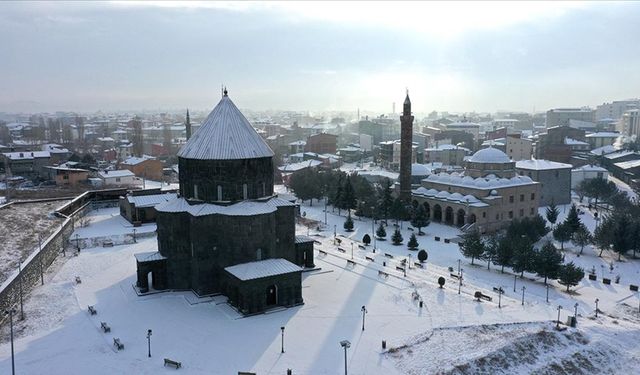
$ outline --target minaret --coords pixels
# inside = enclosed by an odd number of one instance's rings
[[[400,182],[400,199],[406,202],[409,202],[411,198],[411,175],[412,153],[412,130],[414,117],[411,113],[411,104],[407,89],[406,97],[403,106],[403,113],[400,117],[401,125],[401,143],[400,166],[400,174],[399,178]]]
[[[191,127],[189,111],[187,108],[186,117],[185,127],[186,129],[186,140],[188,141],[191,137]]]

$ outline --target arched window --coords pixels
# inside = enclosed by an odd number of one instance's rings
[[[256,250],[256,260],[258,261],[262,260],[262,251],[260,248]]]
[[[223,196],[222,195],[222,187],[223,186],[219,185],[217,187],[217,199],[218,201],[222,201]]]
[[[197,184],[194,184],[193,191],[194,189],[193,197],[194,195],[194,199],[198,199],[198,188]]]
[[[245,199],[245,201],[248,197],[248,188],[246,183],[244,184],[243,185],[243,199]]]

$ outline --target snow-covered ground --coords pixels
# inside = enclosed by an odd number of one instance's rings
[[[630,292],[626,283],[608,286],[585,280],[569,295],[560,284],[549,289],[549,304],[545,300],[546,287],[532,275],[517,280],[517,291],[513,292],[514,275],[461,258],[457,245],[434,240],[434,235],[449,239],[459,234],[457,229],[433,223],[418,240],[430,254],[425,268],[410,268],[405,276],[398,268],[402,259],[416,256],[404,246],[394,246],[388,241],[377,241],[375,254],[371,246],[363,250],[355,240],[371,232],[371,220],[355,220],[355,230],[347,234],[341,229],[345,218],[329,211],[324,230],[309,229],[309,234],[318,240],[315,264],[322,269],[303,274],[304,305],[244,319],[226,304],[224,297],[198,298],[188,292],[154,294],[140,297],[134,293],[135,265],[133,253],[156,250],[156,237],[141,239],[137,244],[83,250],[79,256],[58,260],[47,276],[46,285],[37,287],[25,304],[26,320],[17,323],[16,356],[17,373],[28,374],[122,373],[151,374],[176,370],[163,368],[163,357],[183,362],[182,374],[231,374],[247,370],[262,374],[284,374],[290,367],[294,374],[340,374],[344,367],[344,353],[338,342],[349,339],[348,362],[349,374],[516,373],[639,373],[640,365],[638,295]],[[578,303],[578,328],[558,333],[553,328],[560,304],[563,322]],[[10,353],[5,326],[0,351],[0,373],[10,372]],[[308,218],[324,223],[323,205],[316,202],[311,208],[306,201],[301,208]],[[121,230],[107,219],[92,222],[96,234]],[[450,276],[447,267],[457,268],[459,258],[465,277],[459,295],[457,281]],[[579,259],[585,265],[607,262],[585,251]],[[472,296],[476,290],[493,297],[492,301],[477,302]],[[619,271],[638,271],[638,261],[628,261]],[[146,329],[152,329],[151,358],[147,357]],[[594,298],[600,298],[600,316],[593,320]],[[499,308],[494,286],[506,289]],[[116,351],[112,344],[115,336],[125,345],[125,351]],[[285,353],[281,353],[280,326],[285,326]],[[106,321],[113,330],[105,335],[100,329],[100,321]],[[98,315],[90,316],[86,311],[87,305],[95,305]],[[333,238],[334,225],[341,243],[339,252]],[[362,332],[362,305],[367,307],[365,328]],[[406,243],[411,233],[404,222],[402,232]],[[439,276],[447,278],[443,290],[436,283]],[[82,284],[74,284],[75,276],[81,276]],[[525,289],[525,304],[521,304],[523,284]],[[306,234],[308,229],[299,225],[299,233]],[[381,349],[381,340],[386,340],[387,350]],[[589,227],[588,214],[581,215]]]

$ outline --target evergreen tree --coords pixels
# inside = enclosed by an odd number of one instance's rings
[[[399,221],[403,221],[407,219],[408,215],[408,211],[403,201],[398,198],[396,198],[393,202],[390,211],[391,218],[392,218],[396,221],[396,225]]]
[[[418,209],[414,210],[414,214],[411,220],[411,225],[418,228],[418,234],[421,235],[424,233],[420,230],[424,227],[427,227],[430,223],[429,219],[428,219],[425,207],[422,205],[418,205]]]
[[[511,266],[514,255],[514,248],[510,239],[508,236],[503,236],[499,238],[496,256],[493,262],[496,266],[497,265],[501,266],[501,273],[504,273],[504,266]]]
[[[576,206],[573,203],[572,205],[569,212],[567,217],[564,222],[567,226],[569,230],[571,236],[576,232],[581,224],[581,221],[578,215],[578,211]]]
[[[597,256],[601,257],[604,250],[609,249],[613,241],[613,232],[615,223],[611,217],[605,217],[601,222],[596,228],[594,232],[594,242],[596,246],[600,249],[599,255]]]
[[[407,245],[410,250],[416,250],[419,246],[419,244],[415,235],[415,233],[412,233]]]
[[[343,196],[343,192],[342,188],[343,182],[343,174],[339,173],[336,182],[335,180],[336,187],[334,191],[333,192],[333,196],[331,200],[334,207],[338,208],[338,215],[340,215],[340,210],[342,206]]]
[[[568,224],[565,220],[565,222],[558,224],[554,230],[553,231],[553,238],[561,243],[561,250],[565,249],[563,248],[564,242],[569,241],[571,237],[571,229],[570,224]]]
[[[354,225],[353,221],[351,217],[350,213],[349,213],[343,225],[344,229],[348,232],[349,232],[353,231]]]
[[[386,231],[382,221],[381,221],[379,226],[376,231],[376,236],[377,236],[379,240],[384,240],[386,237]]]
[[[500,244],[500,237],[495,233],[487,236],[483,239],[485,251],[484,252],[481,259],[487,261],[487,269],[490,270],[490,266],[492,262],[495,262],[498,257],[499,248]]]
[[[513,256],[511,263],[511,266],[515,273],[520,273],[522,278],[524,272],[535,271],[535,251],[532,245],[527,238],[513,238],[512,241],[514,251]]]
[[[341,207],[345,209],[350,211],[352,209],[356,207],[356,199],[353,187],[351,181],[351,177],[345,178],[345,183],[343,189],[343,194],[341,202]]]
[[[424,250],[420,250],[418,253],[418,259],[421,263],[425,262],[428,258],[428,253]]]
[[[475,258],[481,258],[485,251],[484,244],[480,235],[476,229],[471,231],[467,232],[462,235],[462,240],[459,244],[460,250],[464,257],[471,258],[471,263],[473,266]]]
[[[549,278],[556,279],[560,267],[562,263],[562,256],[555,246],[549,242],[548,242],[536,253],[534,267],[537,275],[544,278],[545,286],[547,283],[547,279]]]
[[[553,200],[552,200],[551,204],[547,207],[546,212],[546,217],[549,222],[554,226],[556,222],[559,215],[559,211]]]
[[[403,238],[399,229],[395,229],[394,233],[392,236],[392,241],[393,245],[398,245],[402,244],[403,240]]]
[[[380,194],[381,199],[379,204],[382,215],[382,217],[385,221],[389,218],[391,207],[393,203],[393,200],[391,188],[391,183],[389,179],[385,178],[382,184],[382,190]]]
[[[618,255],[618,261],[622,260],[621,259],[621,255],[625,253],[631,249],[632,245],[632,241],[631,236],[633,233],[630,227],[631,221],[626,214],[619,214],[614,216],[615,223],[613,229],[612,243],[612,248]]]
[[[593,238],[591,234],[584,224],[581,224],[577,231],[574,234],[574,241],[576,245],[580,246],[580,256],[583,252],[584,246],[585,246],[592,243],[593,242]]]
[[[560,266],[558,273],[559,283],[567,286],[567,292],[569,292],[569,288],[578,284],[584,277],[584,270],[580,267],[576,266],[572,261],[570,263]]]
[[[362,241],[367,247],[371,242],[371,236],[370,238],[369,234],[365,234],[362,239]]]

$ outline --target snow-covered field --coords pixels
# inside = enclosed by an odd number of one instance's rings
[[[639,373],[640,363],[638,295],[628,291],[627,278],[637,281],[638,261],[629,261],[619,265],[618,272],[623,273],[621,284],[608,286],[585,280],[569,295],[556,283],[549,291],[550,304],[545,302],[545,286],[532,275],[517,280],[517,291],[513,292],[514,275],[461,259],[465,280],[458,295],[458,282],[449,276],[448,266],[456,269],[461,258],[457,245],[434,241],[434,235],[449,239],[458,235],[458,229],[432,223],[426,230],[427,235],[419,237],[420,247],[430,252],[426,268],[409,268],[406,278],[396,267],[411,253],[414,262],[416,252],[378,240],[376,253],[353,242],[353,265],[349,265],[353,240],[371,232],[371,221],[354,220],[356,229],[347,235],[342,231],[344,217],[328,212],[325,230],[309,229],[309,234],[317,238],[316,265],[322,269],[303,274],[304,305],[244,319],[226,304],[224,297],[198,298],[189,292],[152,294],[140,297],[135,294],[135,253],[156,250],[156,237],[141,239],[137,244],[83,250],[79,256],[59,259],[50,270],[43,286],[37,286],[25,304],[26,320],[16,324],[16,371],[21,374],[154,374],[176,370],[163,367],[163,357],[183,362],[182,374],[234,374],[241,370],[265,374],[285,374],[290,367],[294,374],[341,374],[344,370],[344,353],[339,341],[350,340],[347,363],[350,374],[422,374],[445,373],[459,374],[598,373]],[[558,304],[562,306],[561,321],[572,315],[577,302],[578,328],[559,332],[554,330]],[[7,340],[8,327],[3,327],[0,349],[0,374],[10,372],[10,350]],[[120,229],[105,214],[95,213],[106,218],[95,221],[86,229],[106,234]],[[608,264],[606,259],[598,258],[587,248],[579,259],[570,250],[566,256],[588,265]],[[324,222],[323,204],[302,205],[307,218]],[[493,297],[492,301],[477,302],[472,296],[476,290]],[[152,329],[151,358],[147,357],[146,329]],[[332,239],[335,225],[344,252],[339,252]],[[493,286],[506,289],[499,308]],[[118,351],[112,346],[114,337],[120,338],[126,349]],[[593,319],[595,298],[600,298],[600,317]],[[112,332],[104,334],[100,329],[100,321],[108,322]],[[284,341],[285,353],[281,353],[280,326],[285,327]],[[446,276],[446,286],[441,290],[436,283],[438,276]],[[86,305],[95,305],[98,315],[88,315]],[[367,307],[365,328],[362,332],[362,305]],[[403,223],[405,243],[411,233]],[[524,306],[521,302],[522,286],[526,286]],[[76,275],[82,277],[81,285],[74,282]],[[306,235],[307,229],[300,225],[299,232]],[[589,227],[588,217],[588,213],[582,216]],[[387,350],[380,346],[386,339]]]

